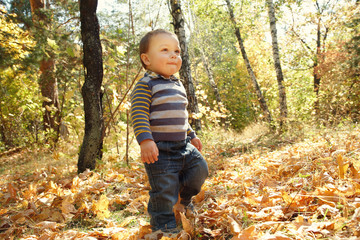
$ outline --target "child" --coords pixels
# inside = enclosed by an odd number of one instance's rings
[[[143,66],[147,71],[144,76],[136,85],[131,95],[131,116],[135,135],[141,150],[141,158],[144,163],[151,187],[148,211],[151,217],[150,223],[153,231],[160,230],[164,232],[177,233],[176,222],[173,211],[173,207],[177,201],[180,193],[181,203],[187,209],[194,210],[190,198],[200,192],[201,187],[208,175],[208,166],[200,152],[202,148],[202,143],[191,128],[188,122],[188,114],[186,107],[188,103],[185,90],[182,84],[173,74],[179,71],[182,63],[178,39],[174,34],[165,30],[159,29],[148,33],[140,40],[140,58]]]

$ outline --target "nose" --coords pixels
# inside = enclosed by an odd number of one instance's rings
[[[177,56],[178,55],[174,52],[176,51],[172,51],[170,57],[172,58],[176,58]]]

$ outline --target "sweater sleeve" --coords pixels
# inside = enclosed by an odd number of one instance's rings
[[[188,125],[187,136],[191,137],[189,138],[192,139],[196,137],[195,131],[191,128],[190,124],[188,124]]]
[[[139,144],[144,140],[149,139],[153,140],[152,133],[150,129],[150,122],[149,118],[150,114],[151,94],[149,87],[146,82],[139,81],[136,85],[131,95],[131,119],[134,131],[135,136]]]

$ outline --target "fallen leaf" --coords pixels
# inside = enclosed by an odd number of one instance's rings
[[[17,191],[13,185],[12,183],[8,183],[7,188],[8,192],[10,195],[10,199],[16,200],[17,198]]]
[[[242,228],[241,227],[232,217],[228,216],[228,219],[230,223],[230,227],[231,231],[233,234],[234,235],[238,235],[241,231]]]
[[[141,239],[146,235],[151,233],[152,232],[151,227],[151,225],[147,225],[149,224],[141,226],[142,223],[140,223],[140,227],[138,235],[138,238]]]
[[[344,169],[345,163],[344,165],[344,160],[341,154],[339,154],[339,156],[338,154],[336,158],[338,165],[339,173],[339,177],[340,179],[344,179],[344,175],[345,171]]]
[[[243,231],[237,236],[233,237],[232,240],[254,240],[254,239],[252,235],[254,234],[254,230],[257,228],[253,225],[247,228]]]
[[[108,209],[109,205],[109,201],[106,195],[101,195],[100,199],[97,201],[93,201],[92,207],[91,209],[94,213],[99,219],[104,219],[109,217],[110,215],[110,213]]]
[[[42,231],[48,229],[52,230],[53,231],[57,229],[57,224],[56,222],[44,221],[42,222],[41,222],[37,224],[36,223],[36,227],[40,228]]]
[[[291,238],[281,233],[276,233],[272,235],[266,235],[260,238],[259,240],[293,240],[293,238]]]
[[[194,227],[190,220],[186,218],[185,214],[181,212],[180,214],[181,218],[182,226],[183,224],[183,229],[191,236],[193,236],[194,231]]]
[[[73,201],[71,196],[68,196],[64,198],[61,204],[61,210],[64,215],[68,217],[69,217],[73,216],[71,215],[77,212],[76,211],[74,204],[73,206]]]
[[[197,203],[201,203],[205,198],[205,191],[203,188],[194,198],[194,202]]]
[[[134,216],[130,216],[128,217],[123,221],[119,224],[119,227],[124,227],[128,225],[129,223],[135,219],[137,218]]]

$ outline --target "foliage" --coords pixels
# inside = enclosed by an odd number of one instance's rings
[[[337,123],[339,120],[338,116],[345,116],[355,122],[360,120],[359,103],[359,95],[360,91],[359,76],[359,67],[357,63],[359,59],[358,55],[359,51],[357,42],[359,41],[359,15],[355,7],[352,6],[343,8],[349,13],[343,17],[349,19],[347,23],[333,26],[343,30],[343,35],[337,38],[333,43],[328,46],[327,51],[324,52],[320,63],[316,70],[323,80],[322,91],[320,98],[320,103],[322,107],[321,117],[324,121],[332,123]]]
[[[79,175],[75,174],[76,150],[73,144],[65,143],[61,148],[62,152],[42,153],[37,149],[30,151],[26,150],[6,157],[1,157],[3,176],[0,182],[1,193],[0,200],[2,208],[0,212],[1,237],[5,239],[11,236],[23,239],[62,239],[85,238],[142,239],[239,239],[251,240],[264,239],[355,239],[360,236],[358,225],[360,204],[358,199],[359,185],[357,180],[359,176],[360,132],[359,127],[346,124],[342,128],[318,130],[308,126],[300,131],[294,130],[279,138],[270,134],[264,126],[256,125],[246,129],[243,135],[219,129],[206,134],[216,133],[207,143],[204,152],[210,167],[210,176],[206,181],[201,192],[193,199],[198,212],[196,218],[183,214],[181,205],[176,205],[175,210],[178,221],[181,222],[184,230],[180,233],[163,235],[157,232],[151,233],[146,210],[149,186],[143,165],[134,161],[129,167],[117,165],[117,156],[108,153],[96,172],[87,171]],[[16,170],[19,163],[24,165]],[[28,169],[23,166],[33,166]]]
[[[210,113],[213,115],[223,116],[221,122],[227,121],[234,128],[238,130],[242,130],[251,122],[255,119],[257,109],[253,108],[252,101],[254,98],[252,89],[248,87],[248,80],[245,76],[247,75],[244,64],[239,63],[239,52],[236,46],[236,40],[233,34],[233,29],[228,23],[228,13],[219,3],[210,1],[194,1],[193,10],[192,8],[195,28],[191,36],[190,46],[192,50],[192,60],[196,74],[199,93],[200,109],[203,109],[203,114],[208,118],[212,117]],[[204,54],[213,73],[213,77],[223,103],[217,103],[213,90],[211,86],[203,63],[200,69],[198,62],[202,61],[202,54]],[[209,127],[209,122],[204,118],[204,125]]]
[[[83,116],[81,90],[83,79],[82,59],[77,1],[60,1],[51,3],[51,8],[43,12],[53,20],[46,29],[39,31],[33,30],[28,2],[23,0],[7,1],[7,7],[17,15],[1,14],[7,22],[23,32],[18,37],[5,39],[6,43],[1,47],[1,67],[17,65],[17,70],[3,75],[2,89],[8,89],[7,104],[1,106],[4,116],[10,112],[15,117],[7,118],[3,135],[13,140],[10,145],[1,140],[1,148],[22,145],[26,142],[43,141],[38,129],[41,113],[39,92],[36,83],[38,79],[38,62],[49,52],[53,52],[56,63],[56,77],[58,82],[62,128],[72,137],[82,138]],[[282,65],[284,73],[290,121],[312,121],[319,118],[326,122],[349,117],[357,122],[359,101],[358,97],[358,24],[357,5],[350,0],[342,5],[336,5],[336,0],[331,0],[324,10],[322,20],[325,26],[331,26],[316,71],[322,75],[320,94],[320,116],[314,116],[313,106],[316,97],[313,91],[313,67],[314,62],[316,19],[316,1],[276,1],[277,21]],[[212,0],[201,1],[190,0],[182,2],[186,24],[193,73],[198,93],[202,120],[205,128],[211,128],[219,124],[241,131],[252,122],[261,121],[262,116],[233,32],[225,3]],[[124,135],[126,130],[128,101],[126,97],[120,107],[120,102],[128,91],[139,68],[137,44],[142,35],[149,30],[160,27],[172,30],[171,19],[166,1],[149,1],[145,3],[135,1],[117,1],[105,11],[99,9],[98,14],[101,26],[101,40],[103,48],[104,78],[103,90],[104,116],[107,127],[108,146],[104,150],[113,148]],[[237,22],[243,34],[244,42],[250,61],[273,116],[279,116],[278,92],[271,54],[271,44],[265,3],[250,1],[233,2]],[[38,40],[31,45],[23,44],[24,57],[19,59],[21,52],[10,53],[9,47],[31,36]],[[204,56],[212,72],[222,103],[217,102],[202,60]],[[18,109],[29,104],[33,104],[28,116],[18,114]],[[38,35],[30,35],[30,30]],[[29,136],[21,140],[20,136]]]
[[[276,1],[277,22],[289,112],[289,130],[280,135],[271,135],[266,127],[253,124],[261,121],[262,116],[244,64],[242,60],[224,2],[215,0],[183,0],[182,5],[186,23],[192,67],[201,109],[199,116],[204,126],[201,136],[205,149],[204,154],[209,162],[211,174],[202,191],[195,199],[199,214],[196,220],[181,214],[177,215],[184,228],[179,237],[197,239],[274,239],[355,238],[360,236],[357,224],[359,220],[359,130],[357,125],[335,130],[327,129],[330,125],[344,125],[344,118],[356,123],[360,120],[359,47],[359,5],[353,0],[339,1],[304,0]],[[8,11],[0,4],[0,156],[0,190],[0,236],[28,239],[53,239],[90,238],[135,239],[150,233],[146,212],[148,184],[144,168],[137,162],[139,150],[132,134],[127,135],[128,127],[127,111],[129,107],[127,95],[140,69],[137,47],[140,38],[149,30],[162,27],[172,31],[171,18],[166,1],[116,1],[116,7],[106,12],[99,9],[104,70],[103,92],[104,116],[107,128],[103,151],[105,156],[95,171],[76,176],[76,162],[84,123],[81,92],[83,76],[78,4],[75,0],[51,1],[51,8],[43,12],[53,19],[46,30],[36,31],[31,21],[29,0],[6,0]],[[264,1],[244,1],[232,1],[250,61],[273,116],[278,116],[278,93],[271,55],[271,44],[266,10]],[[39,87],[39,62],[49,51],[54,54],[59,91],[62,133],[65,140],[51,152],[46,147],[41,129],[42,108]],[[319,56],[316,56],[316,33],[319,14],[316,10],[316,2],[329,3],[332,8],[325,8],[321,16],[322,26],[330,26]],[[314,71],[321,76],[318,117],[314,113],[313,105],[316,100],[313,86]],[[222,100],[218,103],[204,66],[203,54],[211,69]],[[315,126],[308,129],[306,123]],[[5,150],[21,146],[12,151]]]
[[[12,18],[17,16],[13,14],[8,14],[4,8],[0,5],[0,23],[2,27],[0,33],[0,52],[1,56],[0,65],[0,120],[1,124],[0,133],[1,137],[0,145],[0,149],[22,145],[27,142],[33,141],[36,136],[31,135],[31,128],[36,127],[36,121],[40,114],[39,109],[39,99],[35,97],[38,90],[35,79],[36,73],[32,77],[30,68],[26,63],[33,48],[35,43],[29,33],[20,28],[17,24],[13,22]]]

